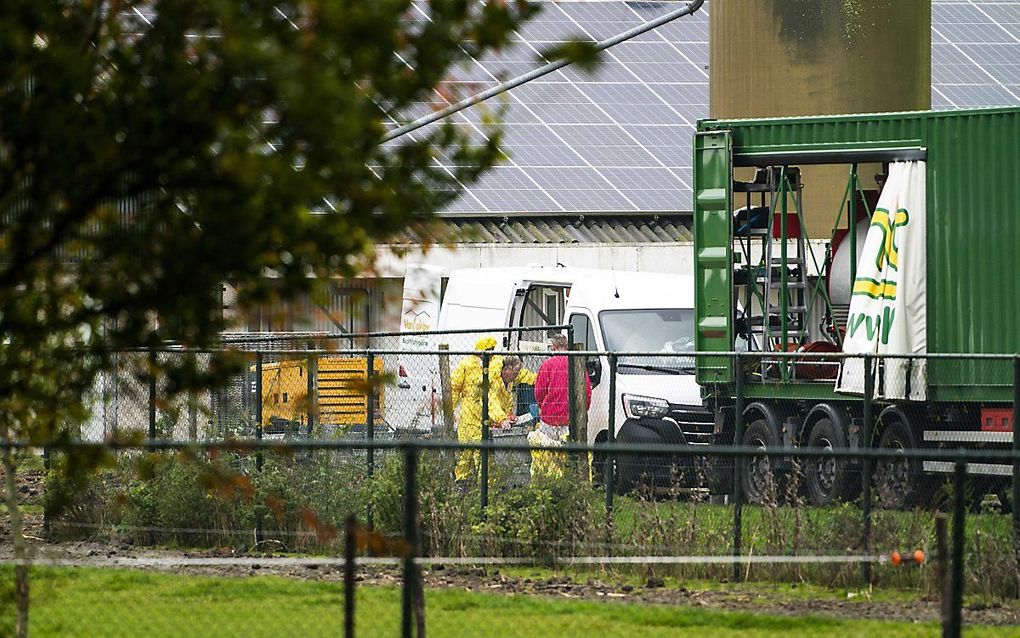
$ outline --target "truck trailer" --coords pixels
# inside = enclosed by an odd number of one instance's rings
[[[760,447],[882,448],[1005,447],[1012,445],[1015,360],[1020,340],[1020,108],[1008,108],[785,118],[699,121],[694,141],[695,341],[699,353],[695,374],[715,419],[714,443]],[[791,461],[741,460],[741,486],[748,501],[765,502],[767,488],[786,481],[795,469],[803,470],[802,492],[816,505],[855,499],[861,488],[861,469],[855,462],[833,459],[795,468]],[[877,498],[885,508],[918,506],[935,494],[950,465],[928,461],[900,460],[876,463],[872,474]],[[847,179],[842,201],[832,202],[831,226],[807,229],[801,201],[813,185],[801,182],[801,165],[844,165]],[[975,495],[1001,491],[1013,473],[1008,465],[972,465]],[[888,206],[908,174],[918,203],[915,207]],[[732,462],[713,473],[713,491],[730,494],[734,476]],[[851,364],[846,355],[861,338],[878,345],[869,358]],[[906,331],[905,347],[887,344],[890,329]],[[830,353],[828,358],[790,358],[797,352]],[[886,306],[873,316],[858,309],[873,303]],[[736,441],[737,405],[741,406],[743,435]],[[906,306],[897,317],[893,304],[898,297]],[[862,400],[865,378],[872,401]]]

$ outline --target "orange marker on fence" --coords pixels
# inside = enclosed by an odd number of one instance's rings
[[[893,551],[890,556],[890,561],[892,565],[896,567],[914,564],[920,565],[924,563],[925,557],[924,552],[920,548],[911,553],[901,554],[897,551]]]

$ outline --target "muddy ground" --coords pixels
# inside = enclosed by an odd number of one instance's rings
[[[503,595],[526,595],[565,599],[636,602],[793,616],[810,615],[844,618],[917,622],[938,621],[940,604],[932,599],[893,603],[872,600],[867,592],[849,592],[844,600],[835,592],[824,598],[804,598],[792,596],[786,587],[772,591],[761,585],[743,587],[723,584],[717,589],[701,586],[697,589],[665,584],[655,577],[637,585],[590,579],[585,582],[563,576],[549,576],[547,570],[537,571],[529,578],[527,569],[514,569],[515,575],[501,573],[500,569],[434,565],[424,566],[423,575],[426,588],[449,588]],[[342,568],[337,564],[310,562],[289,565],[270,555],[229,550],[170,550],[136,546],[120,540],[52,542],[44,540],[42,515],[36,509],[23,515],[31,555],[42,562],[53,561],[72,566],[116,566],[122,568],[219,576],[245,577],[268,574],[304,580],[339,581],[343,578]],[[1020,605],[969,605],[964,610],[964,623],[996,625],[1020,624]],[[370,565],[359,568],[358,579],[361,584],[400,586],[401,579],[398,566]],[[41,473],[29,472],[19,476],[19,494],[23,503],[41,504]],[[0,517],[0,561],[12,559],[13,554],[9,519],[5,508]],[[241,564],[188,565],[158,561],[183,557],[240,559]]]

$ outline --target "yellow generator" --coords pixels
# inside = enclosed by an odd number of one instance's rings
[[[367,424],[367,358],[338,357],[329,355],[312,361],[314,368],[311,372],[313,392],[316,401],[314,405],[309,401],[309,359],[288,360],[262,364],[262,424],[268,433],[281,433],[309,424],[309,412],[317,424],[346,427]],[[376,423],[383,423],[384,389],[380,385],[376,391],[375,417]],[[383,373],[383,361],[376,357],[373,367],[377,376]]]

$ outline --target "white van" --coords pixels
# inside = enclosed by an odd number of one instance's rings
[[[560,267],[531,266],[450,270],[442,296],[442,270],[414,265],[405,277],[404,303],[406,316],[413,313],[414,321],[401,321],[406,330],[420,330],[418,316],[423,308],[439,307],[438,319],[426,329],[472,331],[464,334],[420,334],[410,338],[401,338],[400,349],[412,353],[416,350],[431,351],[444,344],[452,351],[471,350],[479,338],[487,334],[496,338],[499,350],[547,351],[548,326],[563,326],[567,295],[573,282],[589,273],[598,271]],[[441,420],[441,405],[439,373],[436,358],[405,354],[397,368],[398,384],[390,393],[391,409],[387,411],[387,423],[395,429],[421,433],[435,431]],[[526,331],[487,330],[511,326],[536,328]]]
[[[589,351],[664,353],[660,356],[618,356],[615,396],[610,396],[608,379],[609,363],[607,356],[588,363],[594,385],[588,420],[588,443],[596,445],[605,442],[609,435],[609,401],[615,401],[615,437],[618,443],[708,445],[714,426],[713,414],[703,407],[700,388],[694,378],[694,358],[676,354],[694,352],[694,288],[691,276],[634,272],[609,272],[578,279],[571,289],[565,317],[573,328],[574,340]],[[697,487],[701,482],[692,458],[679,459],[620,456],[616,462],[621,490],[637,485]],[[595,473],[600,471],[601,459],[596,457]]]
[[[575,342],[588,351],[682,353],[694,351],[694,293],[692,277],[668,274],[529,266],[525,267],[457,270],[450,273],[437,326],[439,330],[504,327],[535,327],[521,333],[493,333],[502,349],[547,351],[548,330],[544,326],[572,325]],[[614,432],[618,443],[703,445],[709,442],[714,425],[713,414],[703,407],[699,385],[695,383],[693,358],[670,356],[619,357],[615,397],[609,397],[608,357],[587,362],[593,385],[592,403],[588,413],[588,444],[599,445],[609,439],[609,403],[615,401]],[[618,457],[617,468],[621,489],[639,484],[677,485],[676,468],[684,468],[683,484],[692,487],[699,483],[690,460]],[[602,460],[597,456],[596,473]]]

